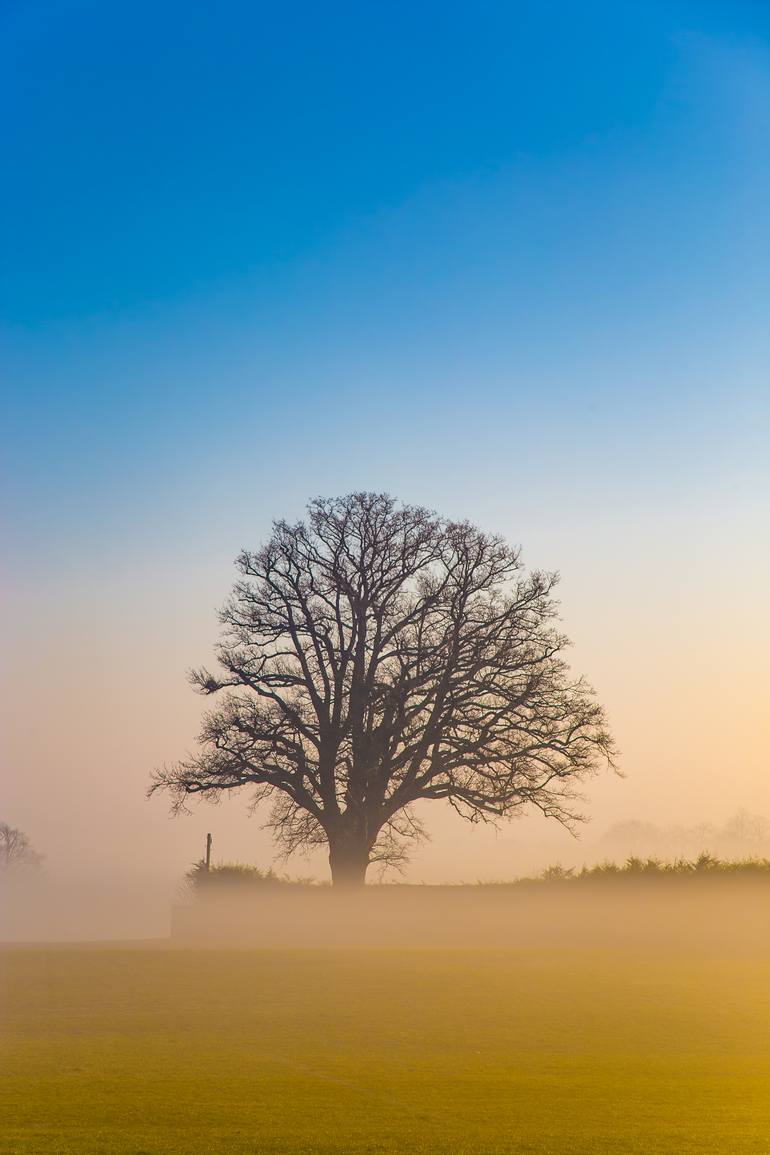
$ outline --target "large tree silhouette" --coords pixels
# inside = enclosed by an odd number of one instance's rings
[[[224,633],[217,655],[221,672],[194,671],[192,681],[206,695],[224,695],[220,705],[205,716],[198,754],[155,773],[152,790],[169,789],[178,809],[198,793],[217,800],[225,791],[249,788],[253,805],[272,799],[271,827],[285,852],[327,843],[333,884],[362,884],[370,862],[403,862],[410,841],[424,833],[413,808],[424,800],[445,800],[469,820],[505,818],[530,805],[566,824],[575,820],[575,783],[611,760],[612,751],[603,713],[587,683],[572,676],[562,657],[567,641],[556,627],[555,574],[523,573],[518,550],[464,522],[452,522],[422,508],[400,505],[387,495],[357,493],[342,498],[310,502],[307,519],[294,525],[276,521],[270,541],[256,552],[243,551],[236,563],[241,576],[220,615]]]

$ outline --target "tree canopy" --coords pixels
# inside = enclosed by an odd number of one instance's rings
[[[601,706],[585,681],[572,675],[563,657],[568,641],[558,628],[554,573],[524,572],[518,549],[468,523],[451,521],[423,508],[400,504],[386,494],[356,493],[341,498],[312,500],[304,522],[275,521],[269,541],[255,552],[244,550],[236,561],[240,577],[220,614],[223,631],[217,654],[219,671],[195,670],[191,678],[200,692],[223,699],[204,719],[198,753],[156,772],[151,790],[169,790],[178,809],[196,794],[216,799],[229,790],[249,789],[253,806],[272,800],[270,825],[285,853],[326,843],[334,883],[361,884],[370,862],[403,863],[410,843],[425,833],[414,806],[427,800],[444,801],[470,821],[505,819],[531,806],[567,825],[578,819],[576,784],[612,760],[612,745]]]

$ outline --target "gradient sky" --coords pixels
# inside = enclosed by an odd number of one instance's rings
[[[28,831],[54,871],[145,870],[171,880],[199,853],[202,833],[212,828],[220,855],[269,862],[269,842],[239,801],[171,823],[162,800],[143,800],[149,769],[190,749],[203,705],[185,685],[185,669],[209,660],[236,552],[265,538],[272,516],[298,517],[308,497],[379,488],[501,532],[523,546],[526,563],[561,570],[563,612],[576,666],[593,681],[609,711],[627,777],[591,785],[592,835],[620,817],[682,822],[723,819],[740,805],[770,815],[768,692],[770,553],[770,8],[764,3],[360,3],[356,4],[6,3],[0,8],[0,90],[4,112],[0,199],[4,660],[0,817]],[[412,878],[505,876],[564,845],[536,819],[493,835],[432,810],[433,840],[414,863]]]

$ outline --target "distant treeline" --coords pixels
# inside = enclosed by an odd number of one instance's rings
[[[650,822],[632,820],[615,823],[588,851],[587,856],[594,860],[624,861],[630,856],[641,859],[654,858],[666,861],[695,859],[704,852],[718,859],[732,861],[770,857],[770,822],[767,818],[741,809],[721,824],[670,825],[660,826]]]
[[[447,884],[447,888],[458,889],[469,887],[479,888],[526,887],[555,885],[687,879],[752,878],[770,878],[770,858],[750,857],[738,859],[721,859],[705,852],[692,859],[682,858],[668,860],[652,857],[629,856],[623,863],[608,861],[576,869],[557,865],[550,866],[535,876],[504,880],[466,884]],[[290,888],[320,888],[329,885],[310,879],[292,879],[267,869],[240,863],[219,863],[207,867],[201,862],[194,865],[185,876],[184,890],[192,898],[228,893],[243,893]],[[416,889],[420,884],[395,883],[389,886]]]

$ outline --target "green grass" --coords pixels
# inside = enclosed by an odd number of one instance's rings
[[[3,1030],[0,1087],[0,1152],[30,1155],[161,1155],[221,1153],[547,1153],[551,1155],[723,1152],[727,1155],[770,1152],[770,959],[573,951],[542,953],[515,951],[269,951],[112,948],[11,948],[0,953]]]

